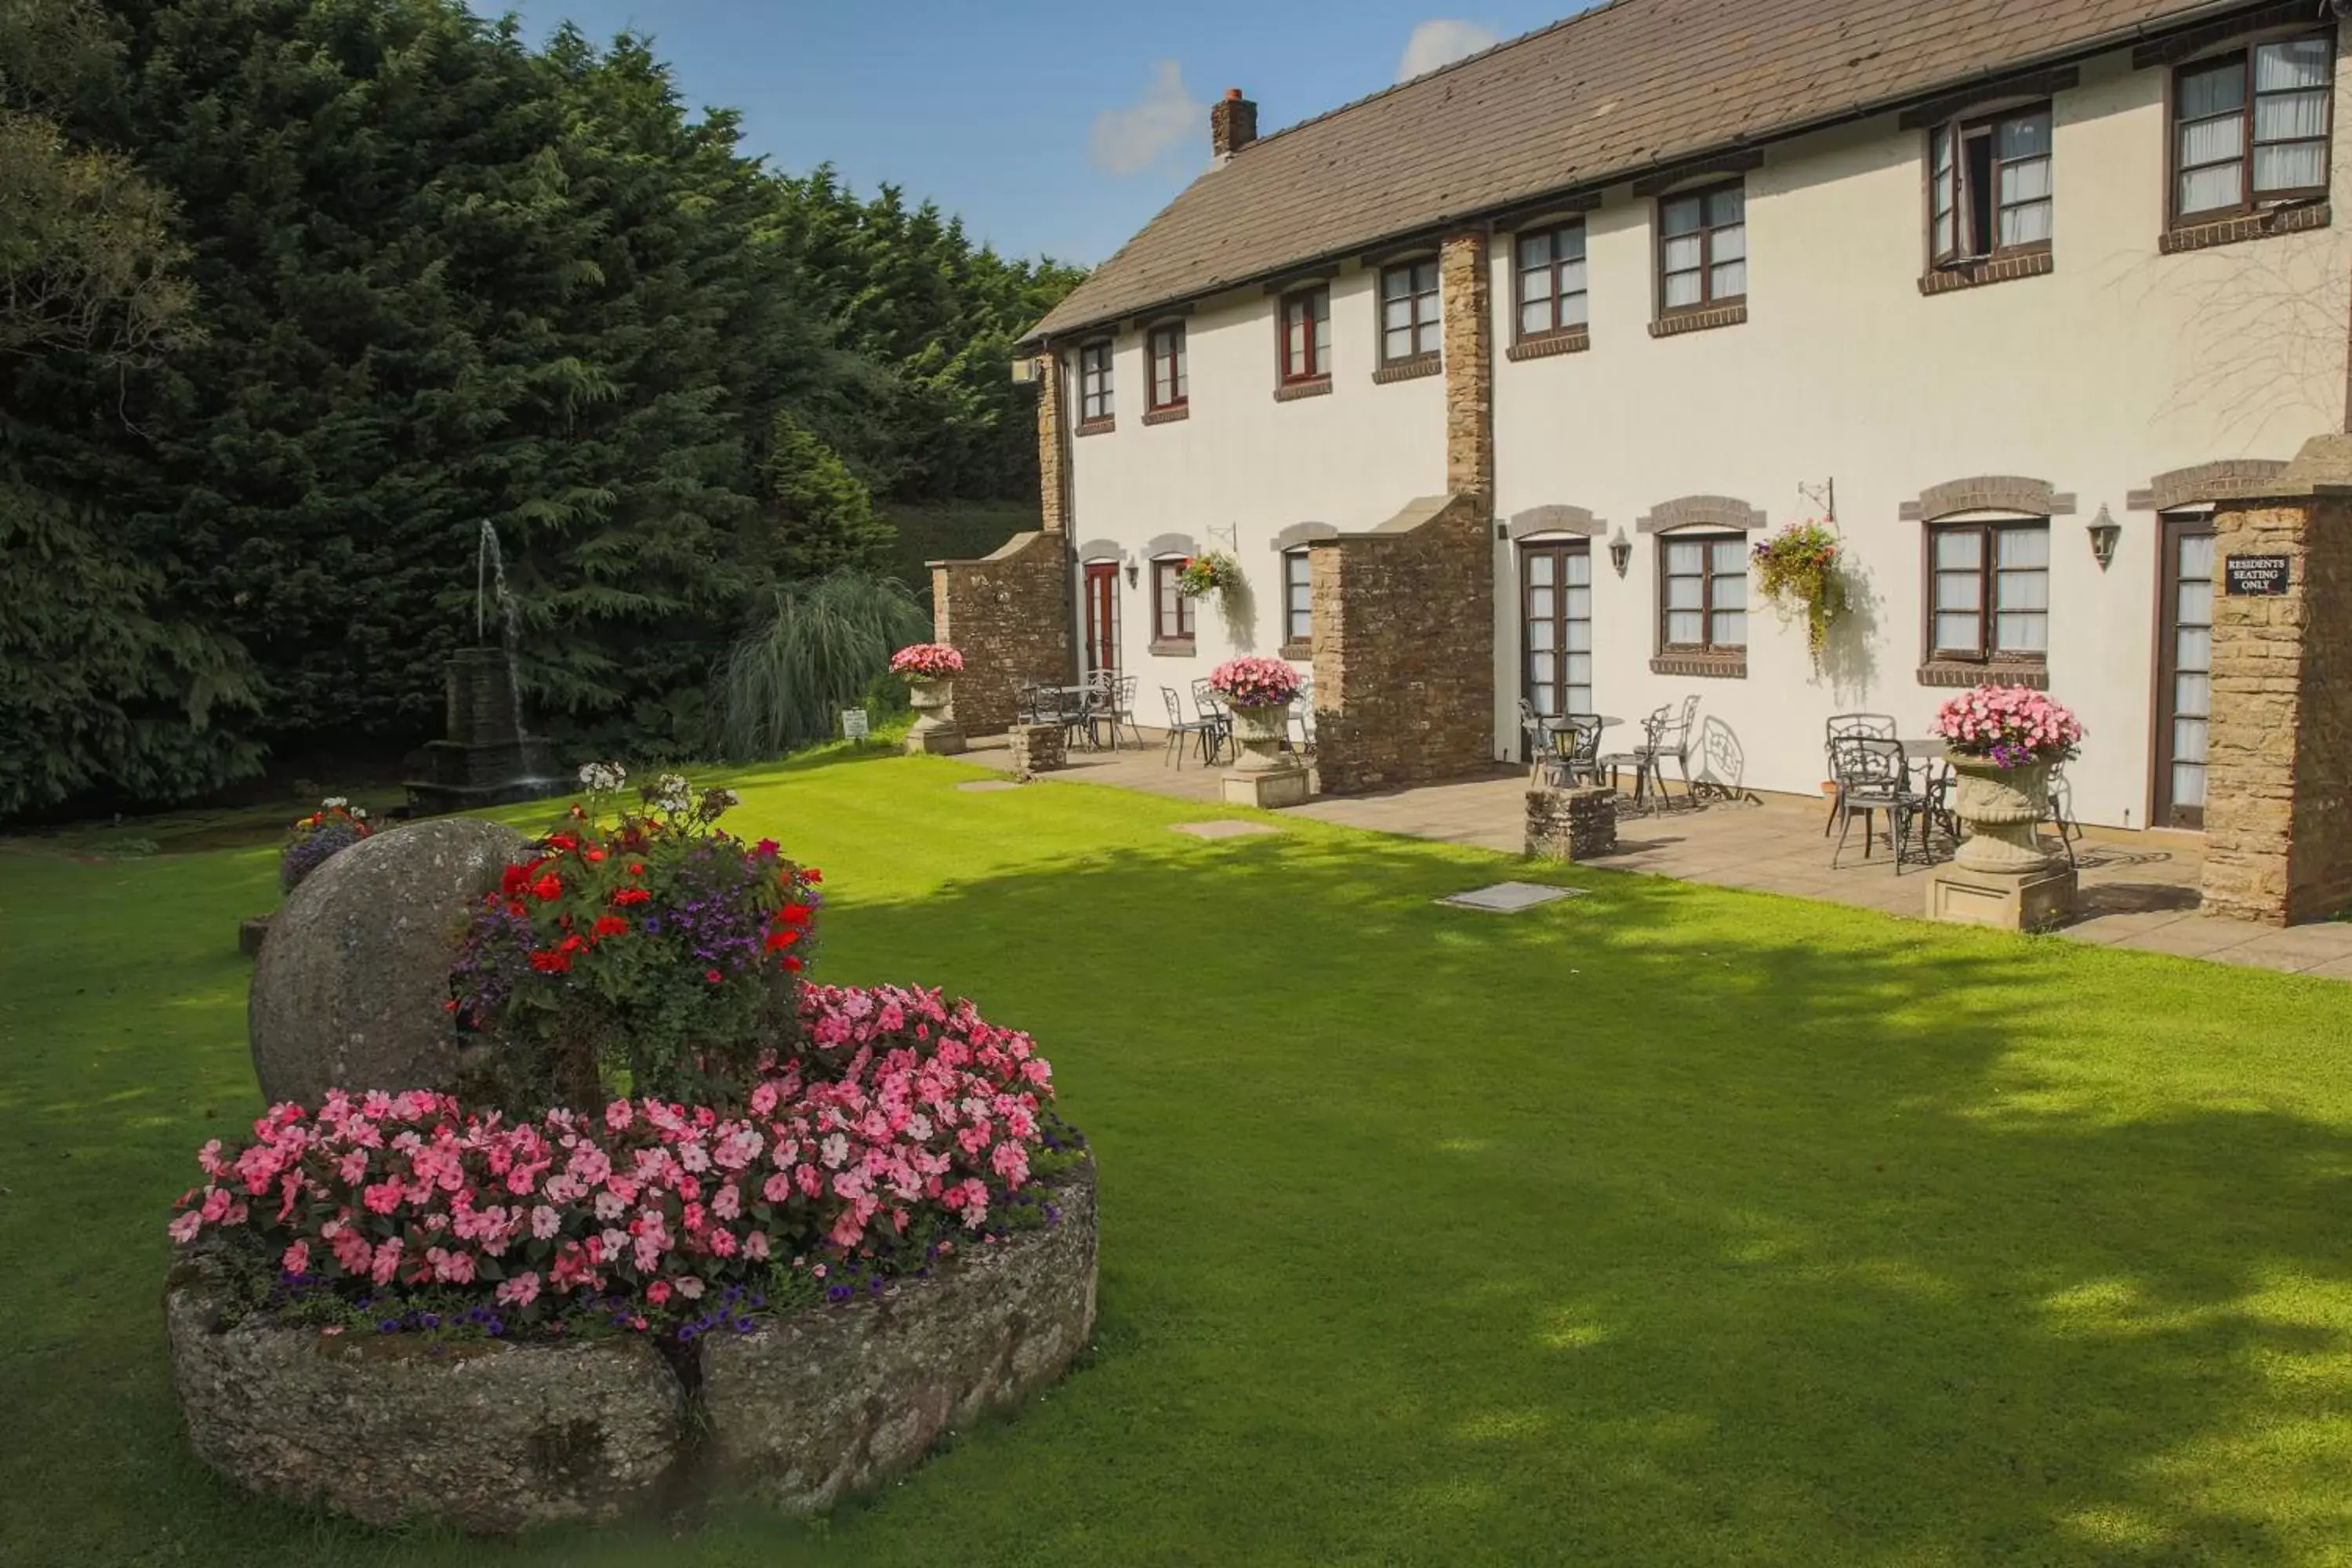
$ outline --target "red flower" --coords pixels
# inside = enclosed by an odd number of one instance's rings
[[[622,889],[614,895],[610,902],[616,908],[641,904],[650,901],[652,896],[648,889],[639,887]]]
[[[772,859],[776,858],[780,852],[780,845],[772,838],[762,838],[754,847],[755,853],[763,859]]]
[[[606,915],[598,917],[593,927],[593,934],[598,938],[625,934],[630,930],[626,921],[617,916]]]
[[[547,837],[543,841],[548,847],[561,852],[569,852],[578,847],[579,840],[570,834],[554,834]]]
[[[519,900],[509,901],[506,907],[509,913],[515,917],[524,917],[528,914],[527,906]]]
[[[542,950],[531,953],[530,962],[533,970],[543,973],[561,973],[568,971],[572,964],[569,953],[557,951]]]
[[[591,848],[584,852],[584,859],[591,864],[599,864],[606,858],[606,852],[599,848]]]
[[[551,901],[560,897],[562,891],[562,886],[559,878],[551,871],[530,885],[529,889],[535,897],[543,901]]]
[[[821,871],[813,868],[806,868],[800,872],[800,881],[810,884],[819,883],[824,879]]]
[[[565,936],[558,945],[558,951],[566,953],[575,952],[584,945],[583,939],[576,934]]]
[[[778,919],[785,923],[797,926],[807,924],[814,911],[811,906],[797,904],[789,904],[780,911]]]
[[[723,978],[722,972],[716,968],[712,968],[706,971],[706,980],[710,984],[719,984]]]
[[[521,865],[508,865],[502,872],[500,881],[500,893],[510,899],[524,889],[528,883],[530,872]]]
[[[640,876],[644,874],[646,868],[643,861],[631,861],[626,868],[628,874],[635,876]]]
[[[795,956],[788,954],[782,960],[782,967],[786,972],[797,973],[803,968],[803,961]]]
[[[769,931],[764,941],[764,950],[773,952],[791,945],[799,940],[801,933],[797,929],[786,925]]]

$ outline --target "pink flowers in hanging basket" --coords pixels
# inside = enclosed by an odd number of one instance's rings
[[[889,665],[890,671],[911,679],[939,679],[950,678],[961,672],[964,663],[961,654],[952,646],[938,643],[921,643],[902,647],[892,655]]]
[[[2084,727],[2068,708],[2039,691],[2024,687],[1984,684],[1956,696],[1942,706],[1931,728],[1958,755],[1985,758],[2000,767],[2012,768],[2073,757],[2084,735]]]
[[[1284,660],[1257,657],[1243,657],[1219,665],[1209,677],[1209,686],[1236,707],[1286,707],[1298,693],[1301,682],[1295,669]]]

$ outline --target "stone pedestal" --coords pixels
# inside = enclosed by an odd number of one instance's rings
[[[1014,724],[1008,731],[1010,756],[1015,773],[1024,776],[1040,772],[1059,770],[1066,767],[1067,731],[1060,724]]]
[[[1294,755],[1286,756],[1279,750],[1287,722],[1287,705],[1255,707],[1236,704],[1232,710],[1236,761],[1223,779],[1222,797],[1227,803],[1275,808],[1303,805],[1310,795],[1307,770]]]
[[[964,737],[952,720],[952,680],[915,679],[909,680],[910,703],[918,717],[906,740],[905,750],[909,754],[958,754],[966,750]]]
[[[1616,847],[1616,792],[1592,785],[1569,788],[1537,788],[1527,791],[1525,852],[1528,858],[1562,862],[1580,861],[1612,853]]]
[[[2062,866],[2019,871],[1978,871],[1954,864],[1937,868],[1928,879],[1926,910],[1928,919],[2021,931],[2046,930],[2068,922],[2075,913],[2077,889],[2075,871]]]
[[[2352,906],[2352,435],[2316,436],[2277,475],[2206,492],[2214,502],[2215,563],[2201,903],[2207,912],[2277,924],[2320,919]]]

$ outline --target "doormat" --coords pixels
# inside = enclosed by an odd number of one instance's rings
[[[1507,881],[1434,900],[1444,905],[1497,912],[1517,912],[1562,899],[1583,896],[1584,889],[1513,881]]]

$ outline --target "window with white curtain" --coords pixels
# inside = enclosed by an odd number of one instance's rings
[[[1738,651],[1747,646],[1747,579],[1748,547],[1743,535],[1676,535],[1661,537],[1661,648],[1666,650]]]
[[[1579,220],[1560,226],[1520,234],[1516,242],[1517,292],[1517,336],[1522,340],[1587,326],[1586,236],[1584,222]]]
[[[2179,218],[2203,218],[2245,212],[2263,203],[2315,197],[2326,193],[2335,37],[2329,33],[2264,42],[2181,67],[2176,74],[2173,96],[2174,205]]]
[[[1931,655],[1937,659],[2042,661],[2048,649],[2049,591],[2049,527],[2045,519],[1937,524],[1930,530]]]
[[[1940,264],[2045,247],[2051,241],[2053,226],[2052,110],[2046,103],[1936,127],[1930,133],[1931,242],[1934,259]]]
[[[1704,308],[1744,299],[1746,291],[1745,188],[1737,182],[1712,189],[1661,198],[1657,208],[1661,313]]]

